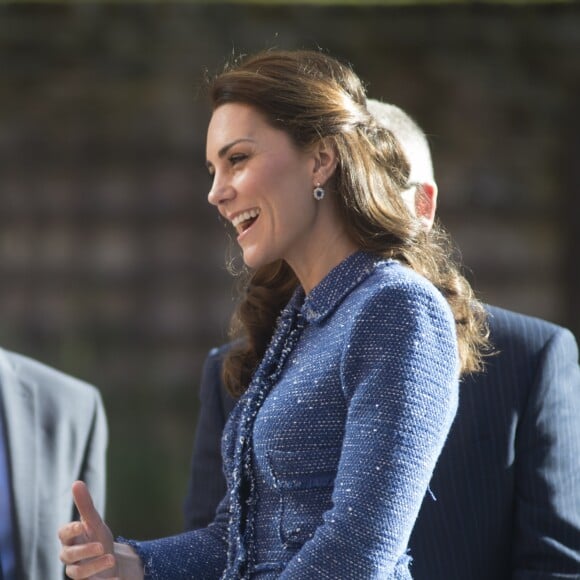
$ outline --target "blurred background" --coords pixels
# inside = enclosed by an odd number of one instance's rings
[[[369,95],[398,104],[414,116],[430,137],[440,190],[440,218],[454,237],[479,295],[486,301],[561,323],[580,333],[580,10],[571,4],[544,5],[334,6],[155,3],[78,3],[53,4],[0,4],[0,345],[36,358],[97,385],[102,391],[110,422],[108,519],[116,534],[144,538],[181,531],[181,504],[185,491],[197,411],[197,387],[207,349],[224,342],[235,289],[224,267],[224,230],[205,200],[210,183],[205,168],[204,139],[209,116],[203,90],[205,77],[219,70],[230,56],[266,48],[322,48],[349,62],[367,83]]]

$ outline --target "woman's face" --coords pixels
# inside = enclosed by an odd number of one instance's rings
[[[256,268],[280,259],[286,260],[291,266],[313,257],[316,250],[314,242],[325,225],[319,218],[321,203],[314,200],[312,192],[317,183],[317,162],[315,154],[299,150],[285,132],[271,126],[256,108],[238,102],[220,105],[214,112],[209,125],[207,139],[207,166],[214,179],[208,199],[233,226],[247,266]]]

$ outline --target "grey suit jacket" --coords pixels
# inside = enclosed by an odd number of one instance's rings
[[[98,510],[102,513],[105,505],[106,449],[108,436],[106,419],[100,395],[95,388],[28,358],[0,349],[0,395],[5,414],[6,435],[14,505],[15,543],[19,580],[55,580],[64,578],[64,569],[59,559],[60,545],[57,535],[58,527],[76,517],[70,485],[79,478],[88,484]]]

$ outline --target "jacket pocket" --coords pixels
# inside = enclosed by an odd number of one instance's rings
[[[272,450],[268,453],[270,470],[275,487],[279,494],[279,531],[280,539],[287,548],[299,547],[311,538],[316,530],[323,523],[323,514],[332,507],[332,493],[341,449],[330,447],[321,448],[303,451]]]

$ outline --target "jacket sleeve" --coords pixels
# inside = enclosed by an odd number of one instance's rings
[[[535,383],[520,421],[516,452],[516,525],[513,555],[515,580],[579,579],[580,574],[580,371],[577,346],[571,332],[559,328],[543,349]]]
[[[177,535],[149,541],[128,540],[119,536],[118,541],[132,546],[142,561],[145,580],[189,580],[193,579],[214,580],[220,580],[227,563],[227,526],[229,511],[227,497],[224,498],[218,507],[214,521],[206,528],[187,532]]]
[[[189,481],[183,508],[185,530],[192,530],[207,526],[214,518],[217,506],[226,493],[226,484],[222,469],[221,438],[227,417],[222,402],[220,377],[222,358],[219,349],[213,349],[209,354],[204,364],[199,394],[200,406],[194,438]]]
[[[356,318],[342,356],[341,378],[348,408],[343,445],[333,492],[333,507],[324,514],[322,524],[294,557],[280,577],[285,580],[306,580],[312,578],[348,580],[406,578],[407,543],[437,459],[451,425],[457,406],[458,382],[458,358],[454,321],[444,298],[429,285],[392,287],[367,302]]]

